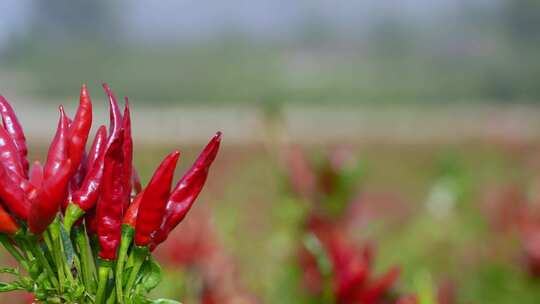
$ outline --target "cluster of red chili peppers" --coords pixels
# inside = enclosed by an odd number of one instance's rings
[[[37,302],[48,303],[177,303],[170,300],[149,300],[144,296],[159,283],[160,269],[150,253],[167,239],[172,230],[184,219],[205,184],[209,169],[217,154],[221,139],[219,131],[211,140],[184,176],[172,187],[174,173],[180,153],[176,151],[168,155],[158,167],[147,186],[143,188],[133,164],[133,144],[129,103],[126,99],[123,114],[115,96],[107,84],[103,84],[110,106],[110,127],[99,126],[90,149],[85,151],[92,124],[92,104],[86,85],[82,86],[79,106],[73,119],[69,118],[61,105],[59,122],[44,165],[36,161],[30,167],[27,157],[27,147],[24,132],[11,106],[5,98],[0,95],[0,113],[2,120],[0,131],[0,241],[26,272],[25,276],[16,269],[5,269],[1,271],[17,275],[19,279],[13,282],[0,284],[0,291],[25,290],[33,293]]]

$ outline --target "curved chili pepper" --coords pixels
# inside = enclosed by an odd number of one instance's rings
[[[105,127],[99,129],[93,144],[88,161],[88,166],[89,170],[86,175],[79,189],[73,193],[72,199],[73,203],[82,209],[82,211],[87,211],[95,205],[99,197],[99,192],[103,174],[104,167],[105,155],[107,148],[104,144],[105,136]]]
[[[108,96],[110,111],[110,119],[109,136],[107,146],[111,145],[113,140],[116,138],[117,134],[121,129],[123,120],[116,98],[113,93],[108,84],[102,83],[104,89]]]
[[[9,235],[12,235],[16,233],[20,230],[20,227],[15,220],[4,208],[0,206],[0,233],[5,233]]]
[[[120,243],[121,233],[121,227],[123,214],[124,198],[125,198],[123,186],[123,149],[122,131],[120,131],[119,136],[113,140],[105,156],[105,161],[103,178],[102,193],[99,201],[97,205],[97,234],[99,239],[100,247],[99,258],[109,261],[117,259],[117,249]]]
[[[17,173],[13,171],[9,170],[5,170],[6,175],[14,184],[18,185],[20,189],[24,192],[27,198],[31,201],[37,194],[39,187],[35,187],[31,182],[24,177]]]
[[[77,170],[85,152],[86,143],[88,138],[92,123],[92,104],[86,85],[83,85],[80,94],[80,103],[73,121],[70,125],[68,137],[69,142],[68,153],[70,159],[73,167],[73,171]]]
[[[39,188],[40,188],[43,180],[43,167],[39,161],[35,161],[32,165],[29,176],[29,181],[34,187]]]
[[[123,131],[123,147],[124,161],[123,168],[124,188],[126,197],[124,200],[125,204],[124,209],[128,209],[127,208],[131,199],[132,185],[133,158],[133,142],[131,128],[131,117],[129,105],[129,101],[127,97],[125,97],[125,106],[122,125]]]
[[[69,122],[62,105],[59,108],[60,113],[60,117],[56,133],[52,141],[48,151],[47,160],[44,167],[44,179],[46,180],[50,178],[55,175],[59,171],[63,169],[62,166],[65,165],[66,161],[69,157],[68,152],[69,145],[68,140]]]
[[[179,181],[172,192],[169,198],[166,209],[167,211],[159,230],[154,238],[152,249],[167,239],[169,234],[184,218],[200,193],[204,185],[208,175],[209,169],[215,158],[219,149],[221,138],[221,132],[218,132],[206,146],[190,169],[186,173]]]
[[[28,172],[29,167],[29,163],[27,159],[28,150],[27,147],[26,140],[23,129],[13,109],[8,101],[4,97],[0,95],[0,114],[2,118],[3,125],[7,132],[11,137],[17,149],[19,155],[20,161],[26,176]]]
[[[44,180],[42,186],[39,190],[37,197],[32,202],[32,203],[28,220],[28,224],[31,232],[37,235],[41,234],[54,219],[59,210],[61,205],[67,194],[67,187],[70,179],[71,163],[69,159],[59,166],[59,169],[54,176]]]
[[[30,201],[26,194],[23,190],[18,183],[14,182],[10,175],[8,174],[9,170],[4,167],[5,166],[0,165],[0,198],[2,198],[3,203],[7,209],[17,217],[22,220],[27,221],[30,211]]]
[[[166,210],[167,200],[169,195],[174,172],[180,153],[176,151],[167,156],[162,162],[156,171],[143,193],[138,213],[135,236],[135,244],[138,246],[146,246],[150,244],[152,240],[152,236],[159,230],[161,222]]]
[[[16,146],[9,134],[4,127],[0,126],[0,163],[4,165],[8,169],[14,171],[22,176],[26,176],[25,175]]]
[[[107,131],[105,126],[101,125],[96,133],[94,140],[90,149],[89,152],[87,160],[87,168],[92,168],[99,157],[102,155],[105,148],[105,144],[107,136]]]

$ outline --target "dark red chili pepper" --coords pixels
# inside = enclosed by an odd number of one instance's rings
[[[104,260],[115,260],[117,256],[117,249],[120,243],[121,235],[121,228],[123,216],[123,210],[125,194],[124,195],[123,168],[123,132],[120,131],[109,147],[105,156],[105,160],[102,189],[100,199],[97,205],[97,230],[100,246],[99,257]]]
[[[26,176],[25,175],[23,168],[21,164],[19,155],[16,147],[12,139],[4,127],[0,126],[0,163],[8,169],[13,171],[22,176]]]
[[[218,132],[211,140],[204,149],[190,169],[186,173],[179,181],[172,192],[169,198],[166,209],[167,211],[160,228],[156,235],[152,246],[153,248],[166,240],[169,234],[184,218],[192,206],[202,189],[207,178],[209,169],[218,152],[221,140],[221,132]]]
[[[20,230],[20,227],[10,214],[2,207],[0,205],[0,233],[5,233],[9,235],[12,235],[16,233]]]
[[[21,164],[26,176],[28,172],[29,167],[29,163],[27,159],[28,149],[27,151],[26,139],[21,124],[20,124],[16,115],[10,104],[4,97],[0,95],[0,114],[2,117],[3,125],[7,132],[11,137],[15,145],[18,152]]]
[[[67,188],[70,178],[71,164],[71,160],[68,159],[61,164],[55,174],[49,178],[44,180],[42,186],[39,190],[37,197],[32,202],[32,203],[28,220],[28,224],[31,232],[35,234],[41,234],[54,219],[60,208],[61,204],[67,195]]]
[[[92,208],[85,213],[84,218],[86,226],[86,229],[89,236],[93,236],[97,235],[97,217],[96,208]]]
[[[32,185],[37,188],[40,188],[43,180],[43,167],[39,161],[35,161],[32,166],[30,172],[29,176],[29,180]]]
[[[96,133],[94,140],[88,155],[87,162],[87,168],[92,168],[97,160],[103,152],[105,148],[105,144],[107,136],[107,131],[105,126],[101,125]]]
[[[77,112],[73,121],[70,125],[68,139],[69,137],[69,146],[68,154],[73,167],[73,171],[77,170],[85,152],[86,143],[88,138],[92,123],[92,105],[90,97],[85,84],[83,85],[80,94],[80,103]]]
[[[9,169],[6,169],[4,166],[0,165],[0,197],[3,203],[8,210],[17,217],[22,220],[26,221],[28,218],[31,204],[29,199],[23,189],[21,189],[20,184],[14,181],[9,174]]]
[[[64,109],[61,105],[59,108],[60,112],[60,117],[56,133],[50,145],[47,157],[47,161],[44,167],[44,179],[46,180],[50,178],[55,175],[59,171],[63,169],[62,166],[65,165],[66,161],[69,157],[68,152],[69,145],[68,140],[69,122],[65,113]]]
[[[133,201],[129,206],[123,218],[123,225],[125,225],[129,226],[134,229],[136,226],[139,207],[142,200],[143,192],[142,192],[138,194],[137,194]]]
[[[125,106],[122,125],[123,131],[123,143],[124,163],[123,165],[124,171],[123,175],[124,179],[124,188],[126,197],[124,201],[126,204],[123,209],[127,209],[128,206],[131,199],[132,185],[133,158],[133,142],[131,130],[131,118],[128,98],[125,96]]]
[[[180,154],[177,150],[167,156],[162,162],[156,171],[143,193],[140,205],[137,219],[135,237],[135,244],[138,246],[146,246],[150,244],[153,236],[159,229],[165,212],[175,168]]]

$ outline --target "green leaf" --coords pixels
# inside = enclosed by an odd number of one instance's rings
[[[162,280],[162,271],[160,266],[151,256],[144,264],[141,273],[143,274],[141,283],[145,290],[148,292],[155,288]]]
[[[64,254],[70,269],[73,265],[73,262],[75,253],[73,245],[69,236],[63,225],[58,225],[60,229],[60,234],[64,251]]]
[[[25,290],[25,289],[20,283],[16,282],[10,283],[0,282],[0,292],[8,292],[18,290]]]
[[[20,276],[20,274],[19,270],[14,268],[8,267],[3,267],[5,268],[0,268],[0,273],[5,273],[14,275],[19,276]]]

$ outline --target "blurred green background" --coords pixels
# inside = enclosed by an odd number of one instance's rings
[[[63,103],[73,113],[80,83],[88,83],[96,108],[97,125],[108,120],[99,81],[108,81],[119,96],[128,95],[134,106],[135,163],[145,182],[168,150],[181,148],[183,172],[215,131],[224,131],[224,145],[209,178],[208,186],[193,210],[195,227],[201,216],[207,220],[238,286],[262,303],[299,303],[303,296],[294,259],[305,210],[301,202],[291,197],[287,185],[287,166],[281,157],[285,146],[299,144],[313,159],[344,145],[366,169],[358,183],[362,194],[391,201],[380,215],[358,226],[353,235],[360,240],[372,240],[377,246],[376,273],[396,264],[403,268],[396,288],[413,293],[423,290],[426,275],[434,286],[448,279],[455,285],[457,303],[539,303],[540,282],[530,276],[523,263],[523,249],[515,232],[503,233],[492,227],[485,205],[491,194],[511,185],[530,196],[539,175],[540,93],[540,1],[526,0],[286,1],[261,0],[243,1],[94,1],[90,2],[9,0],[0,2],[0,92],[11,101],[25,127],[31,146],[31,159],[43,158],[54,129],[57,105]],[[197,304],[201,285],[194,271],[167,263],[167,280],[154,294]],[[179,241],[193,230],[179,226]],[[168,263],[169,253],[163,249],[161,260]]]

